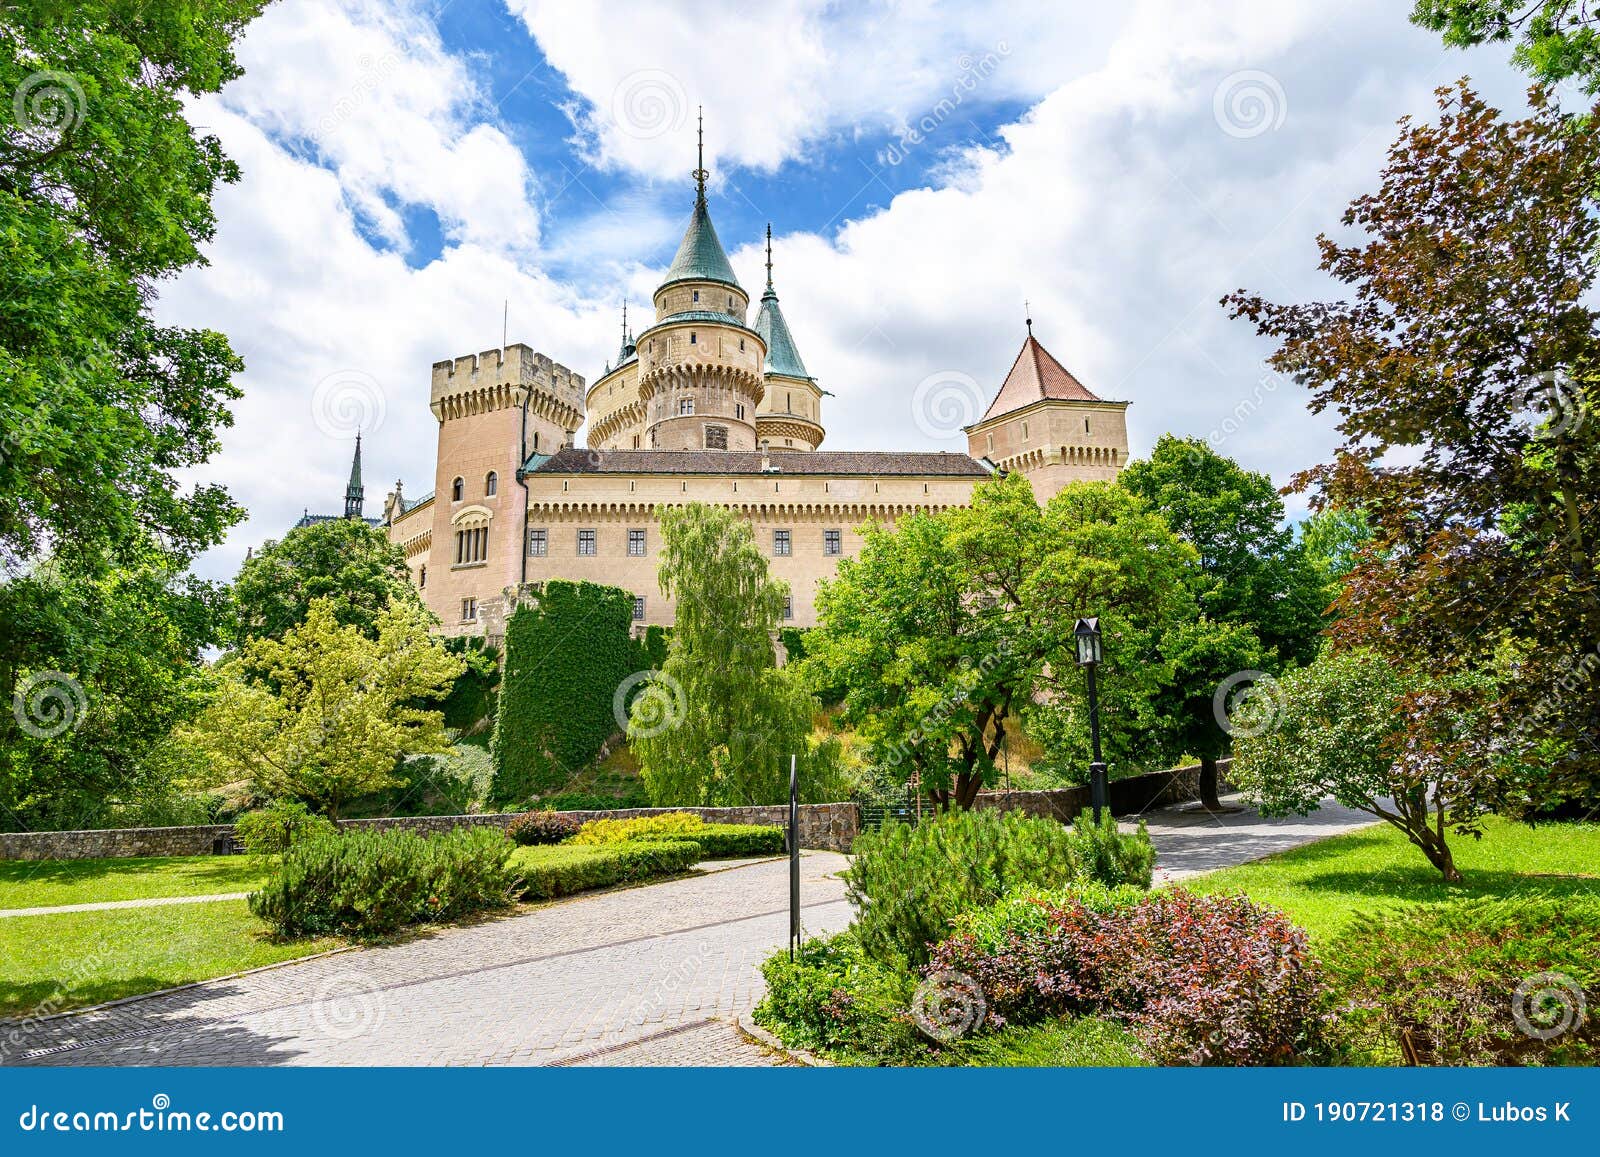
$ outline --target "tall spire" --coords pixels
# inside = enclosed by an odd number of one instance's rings
[[[696,182],[696,207],[702,207],[706,206],[706,183],[708,174],[704,166],[703,145],[703,106],[699,107],[698,114],[697,141],[697,167],[692,175]]]
[[[621,343],[614,368],[619,368],[634,355],[636,348],[629,332],[627,320],[627,304],[624,300],[622,308],[622,324]]]
[[[772,233],[770,221],[766,226],[766,288],[767,292],[773,292],[772,263]]]
[[[767,350],[763,368],[765,373],[807,379],[811,378],[800,356],[781,310],[772,279],[771,228],[769,223],[767,227],[767,281],[754,327],[762,338]]]
[[[361,435],[358,431],[349,480],[345,496],[344,518],[360,520],[363,516],[364,492],[361,475]]]

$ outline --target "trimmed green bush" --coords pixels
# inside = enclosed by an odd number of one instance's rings
[[[708,825],[695,813],[682,811],[622,819],[602,819],[586,822],[571,842],[576,845],[601,846],[640,840],[667,838],[694,837]]]
[[[866,954],[853,929],[832,937],[807,941],[797,960],[790,962],[787,952],[772,955],[761,965],[767,991],[752,1016],[791,1046],[823,1050],[845,1059],[871,1064],[884,1063],[914,1064],[926,1055],[929,1047],[908,1011],[917,980],[907,972],[879,963]]]
[[[590,583],[551,580],[522,602],[506,621],[506,657],[491,748],[494,762],[493,799],[500,802],[519,801],[569,782],[573,770],[587,766],[619,727],[614,708],[615,695],[638,661],[639,649],[630,636],[633,596],[618,588]]]
[[[521,816],[511,821],[506,828],[507,835],[517,844],[522,846],[558,844],[577,834],[582,826],[577,819],[554,811],[534,811]]]
[[[1495,898],[1479,898],[1363,916],[1328,950],[1328,966],[1344,1000],[1344,1020],[1355,1042],[1374,1062],[1446,1065],[1594,1065],[1600,1062],[1600,895],[1539,896]]]
[[[780,853],[786,849],[786,838],[784,828],[773,825],[724,824],[707,824],[700,830],[683,837],[692,840],[700,846],[703,859],[716,859],[766,855]]]
[[[283,934],[292,936],[337,933],[366,938],[384,935],[410,924],[448,920],[510,903],[515,875],[507,865],[513,846],[502,832],[485,828],[461,828],[427,837],[400,830],[359,831],[317,836],[291,845],[265,885],[249,897],[250,910]]]
[[[846,876],[847,892],[857,911],[856,925],[863,949],[876,960],[908,966],[925,963],[930,945],[946,938],[957,916],[993,903],[1017,888],[1060,889],[1079,882],[1148,887],[1155,854],[1143,826],[1132,836],[1110,828],[1097,831],[1066,827],[1053,820],[987,810],[955,812],[915,826],[891,824],[857,837],[855,861]]]
[[[336,835],[338,829],[332,821],[323,816],[310,812],[303,802],[283,800],[275,802],[264,808],[242,814],[235,821],[235,837],[251,855],[282,855],[295,843],[315,837]]]
[[[510,866],[522,882],[523,894],[530,899],[549,899],[587,890],[683,872],[698,862],[702,854],[699,845],[688,841],[628,842],[605,846],[577,846],[569,844],[520,848],[511,857]]]

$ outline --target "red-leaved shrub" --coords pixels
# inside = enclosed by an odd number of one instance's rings
[[[1074,901],[1050,907],[1044,933],[1012,934],[1003,949],[986,951],[971,934],[956,935],[936,947],[928,971],[947,969],[970,975],[982,986],[993,1018],[1026,1021],[1059,1014],[1096,1014],[1125,1020],[1133,1027],[1148,1058],[1157,1063],[1191,1065],[1262,1065],[1300,1063],[1324,1057],[1328,1046],[1323,1015],[1326,988],[1303,933],[1280,912],[1255,904],[1243,895],[1198,896],[1177,890],[1157,892],[1132,905],[1099,912]]]

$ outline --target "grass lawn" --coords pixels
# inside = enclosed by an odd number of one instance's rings
[[[0,1016],[15,1017],[55,1012],[232,973],[320,952],[342,943],[335,937],[282,942],[272,940],[264,923],[249,913],[245,901],[233,900],[135,909],[109,910],[0,919]]]
[[[949,1063],[961,1066],[1006,1067],[1146,1067],[1150,1064],[1137,1053],[1132,1035],[1120,1026],[1107,1021],[1085,1016],[1076,1018],[1064,1018],[1030,1026],[1009,1027],[998,1033],[977,1036],[960,1042],[944,1055]]]
[[[1198,893],[1243,890],[1254,899],[1283,909],[1319,942],[1336,937],[1357,913],[1470,896],[1503,896],[1537,891],[1559,895],[1600,890],[1600,824],[1555,823],[1533,828],[1490,816],[1485,822],[1483,840],[1451,836],[1451,848],[1465,883],[1450,886],[1405,837],[1388,824],[1306,845],[1262,860],[1183,881],[1182,886]]]
[[[43,861],[0,861],[0,910],[136,899],[216,894],[255,890],[266,875],[248,856],[197,856],[191,857],[125,858]]]

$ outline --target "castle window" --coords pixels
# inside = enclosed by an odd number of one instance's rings
[[[1028,423],[1024,420],[1021,424],[1021,438],[1025,441],[1028,439],[1029,435]]]
[[[636,449],[640,449],[641,439],[639,435],[634,435],[632,438],[632,448]]]
[[[455,535],[455,565],[468,565],[484,562],[487,557],[487,526],[458,530]]]
[[[451,498],[452,502],[457,502],[462,501],[464,494],[464,478],[457,477],[453,480],[451,492]]]
[[[786,620],[793,619],[794,615],[793,599],[792,596],[784,599],[782,618]]]
[[[792,392],[786,392],[785,399],[785,407],[787,412],[793,413],[793,403]]]
[[[735,403],[735,416],[736,420],[744,420],[745,416],[745,407],[743,403]]]
[[[986,435],[987,454],[992,455],[994,451],[994,441],[992,433]]]
[[[418,581],[418,585],[419,589],[426,589],[427,567],[424,565],[419,568]]]
[[[1090,430],[1090,421],[1087,416],[1085,419],[1085,431],[1087,434]]]
[[[742,337],[739,341],[739,348],[741,352],[745,350],[745,341]]]
[[[824,553],[828,556],[839,556],[842,552],[842,532],[837,529],[829,529],[824,531]]]
[[[734,300],[731,294],[727,299],[728,309],[731,311],[734,307]]]
[[[704,445],[706,449],[728,450],[728,431],[726,426],[716,425],[707,425],[704,429]]]
[[[592,529],[579,529],[577,533],[577,555],[582,556],[595,556],[597,552],[596,530]]]
[[[700,294],[698,290],[692,290],[692,301],[697,303],[700,299]]]
[[[634,596],[633,603],[633,612],[632,617],[634,621],[643,621],[645,617],[646,601],[644,596]]]
[[[528,543],[527,552],[530,556],[545,557],[548,553],[548,532],[546,528],[529,528],[528,533]]]
[[[497,493],[497,485],[498,479],[497,472],[492,471],[487,474],[485,482],[485,493],[487,497],[494,497]]]
[[[682,416],[694,415],[694,399],[691,397],[680,398],[678,405],[678,414]]]
[[[773,555],[777,557],[790,555],[792,546],[791,541],[791,531],[787,529],[775,529],[773,533]]]
[[[627,552],[630,557],[643,557],[646,553],[646,530],[641,528],[636,528],[628,530],[628,547]]]
[[[466,622],[475,622],[478,617],[477,599],[473,598],[464,598],[461,602],[461,621]]]
[[[697,336],[695,332],[691,331],[689,335],[689,344],[693,345],[697,343]]]
[[[533,437],[533,445],[532,447],[534,452],[538,452],[539,448],[539,432],[535,430]]]

